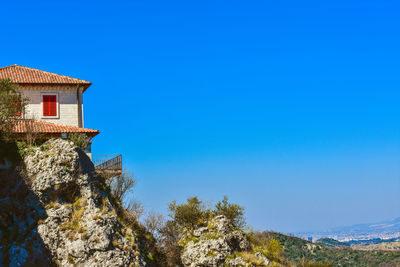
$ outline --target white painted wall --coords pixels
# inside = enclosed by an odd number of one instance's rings
[[[42,120],[57,124],[81,127],[83,127],[83,109],[82,98],[83,100],[82,88],[78,88],[77,86],[59,85],[50,86],[50,85],[37,86],[29,85],[20,85],[19,89],[23,95],[29,98],[29,102],[26,108],[25,118],[33,118],[37,120]],[[57,94],[58,108],[57,117],[43,117],[42,94],[53,94]]]

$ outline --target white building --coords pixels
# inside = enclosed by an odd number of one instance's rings
[[[30,129],[43,135],[43,137],[65,137],[70,133],[84,133],[91,137],[97,135],[100,131],[84,128],[83,113],[83,93],[90,87],[91,83],[87,81],[35,69],[16,65],[0,68],[0,79],[10,79],[13,83],[18,84],[20,93],[29,99],[26,109],[25,114],[17,114],[22,118],[33,119]],[[27,132],[26,120],[19,120],[16,124],[14,132],[22,136]]]
[[[16,114],[20,119],[15,120],[12,129],[17,139],[28,139],[29,136],[35,135],[39,138],[43,139],[52,138],[68,138],[68,135],[74,133],[81,133],[85,134],[91,138],[99,134],[98,130],[84,128],[83,111],[83,93],[90,87],[91,83],[87,81],[26,67],[15,65],[0,68],[0,79],[10,79],[12,83],[17,84],[21,94],[29,99],[24,114]],[[85,151],[91,158],[95,166],[97,172],[102,174],[105,177],[112,177],[122,173],[122,155],[113,154],[99,155],[92,155],[90,145]]]

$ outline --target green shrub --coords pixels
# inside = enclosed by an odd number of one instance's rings
[[[270,238],[268,242],[264,251],[263,252],[264,256],[265,256],[270,259],[275,259],[275,260],[280,258],[282,251],[283,253],[283,248],[279,241],[273,238]]]
[[[235,204],[229,203],[228,198],[225,196],[223,200],[219,201],[212,210],[206,207],[206,205],[196,197],[188,198],[186,203],[180,204],[179,205],[174,201],[170,203],[169,208],[170,212],[170,216],[176,224],[177,223],[180,227],[182,227],[189,229],[193,229],[196,227],[204,225],[211,218],[219,215],[223,215],[232,222],[233,225],[240,228],[244,226],[245,222],[244,215],[244,208],[239,205]]]
[[[17,141],[16,144],[17,145],[19,154],[20,154],[21,158],[25,158],[27,156],[31,153],[34,152],[34,148],[30,146],[25,142],[21,141]]]
[[[210,216],[210,211],[205,206],[203,202],[196,197],[192,197],[187,199],[187,203],[182,204],[178,205],[175,200],[169,205],[170,215],[174,222],[181,227],[187,228],[189,230],[194,230],[194,228],[201,225],[205,223]]]
[[[213,212],[214,215],[223,215],[231,221],[234,226],[241,228],[245,225],[244,212],[244,208],[241,206],[237,204],[233,204],[228,202],[228,197],[224,196],[223,200],[217,203]]]
[[[317,262],[309,260],[307,260],[303,259],[299,264],[298,266],[301,267],[333,267],[333,266],[330,262],[326,262],[320,263],[322,262]]]
[[[8,139],[13,135],[11,130],[13,126],[13,120],[21,118],[19,114],[23,115],[27,102],[30,99],[21,96],[18,91],[18,85],[13,83],[12,83],[10,79],[0,79],[0,130],[3,138]]]
[[[89,138],[86,134],[78,133],[73,133],[75,134],[70,134],[68,139],[72,142],[74,143],[74,145],[82,149],[86,149],[91,143],[91,138]]]

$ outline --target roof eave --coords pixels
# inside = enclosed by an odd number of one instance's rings
[[[44,138],[61,138],[61,136],[62,132],[55,132],[51,133],[39,133],[42,135],[39,137]],[[18,138],[16,139],[22,138],[26,136],[26,133],[22,133],[20,132],[18,133],[13,133],[14,137]],[[80,134],[84,134],[91,138],[93,138],[99,134],[101,132],[96,132],[98,133],[82,133]],[[68,134],[72,134],[74,133],[68,132],[66,133]]]
[[[83,92],[85,92],[92,84],[91,82],[85,83],[29,83],[13,82],[14,84],[23,85],[23,86],[28,85],[61,85],[70,85],[68,86],[78,85],[83,87]]]

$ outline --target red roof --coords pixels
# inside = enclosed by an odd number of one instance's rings
[[[28,132],[43,134],[48,134],[53,135],[51,134],[72,133],[84,133],[88,135],[93,137],[100,133],[98,130],[89,129],[71,126],[61,125],[43,121],[21,120],[16,120],[11,131],[17,134],[24,134]]]
[[[22,84],[74,84],[83,85],[86,89],[92,84],[87,81],[69,77],[36,69],[31,68],[17,65],[12,65],[6,67],[0,68],[0,79],[5,79],[9,78],[13,83]]]

